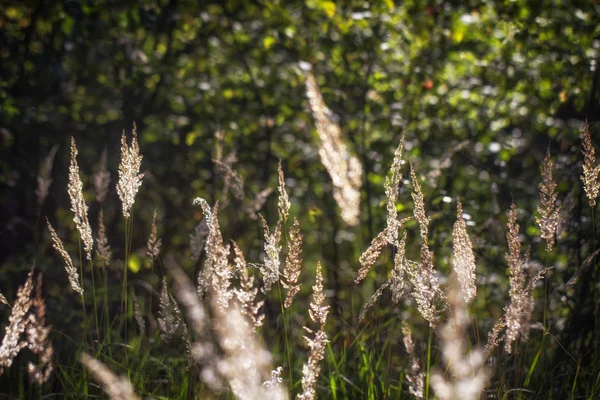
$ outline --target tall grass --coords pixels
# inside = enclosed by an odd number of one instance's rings
[[[81,259],[73,261],[60,236],[66,236],[58,224],[46,223],[52,244],[65,266],[64,282],[71,287],[58,295],[82,303],[80,312],[74,304],[64,310],[64,320],[48,321],[55,329],[48,328],[40,278],[34,296],[32,271],[12,302],[2,295],[0,301],[10,314],[0,350],[0,367],[12,395],[29,391],[33,399],[49,394],[96,396],[103,390],[110,398],[238,398],[242,399],[389,398],[446,399],[511,398],[593,398],[599,393],[600,373],[596,363],[586,364],[586,353],[573,354],[560,342],[566,307],[547,298],[550,290],[568,291],[571,285],[555,278],[549,264],[562,244],[558,232],[562,202],[553,174],[554,165],[549,150],[541,166],[540,202],[537,219],[546,253],[540,266],[526,255],[519,224],[525,222],[515,200],[508,211],[505,243],[496,244],[506,249],[507,278],[500,285],[481,275],[481,263],[462,203],[456,198],[456,212],[447,213],[453,220],[451,272],[435,258],[447,243],[439,239],[431,225],[427,188],[410,162],[411,197],[402,198],[399,189],[404,166],[402,137],[384,184],[387,199],[385,227],[357,261],[361,264],[351,297],[343,299],[352,317],[343,317],[343,310],[330,313],[328,284],[322,271],[337,266],[303,261],[303,227],[293,215],[301,213],[289,198],[281,163],[278,172],[277,222],[260,216],[264,234],[263,257],[248,261],[246,255],[257,251],[226,239],[231,232],[221,229],[218,205],[199,198],[194,201],[205,221],[190,235],[192,244],[187,254],[163,253],[160,223],[155,210],[149,233],[133,226],[133,206],[142,182],[140,149],[135,128],[131,145],[122,137],[117,192],[122,204],[124,238],[107,238],[104,210],[119,214],[105,201],[110,179],[104,160],[94,179],[99,207],[96,240],[92,239],[74,140],[72,144],[68,188],[76,227],[83,244]],[[598,194],[600,168],[596,163],[587,124],[583,144],[583,186],[591,205]],[[148,274],[128,279],[128,271],[140,256],[133,251],[134,235],[144,236]],[[243,195],[243,182],[228,157],[218,157],[219,169],[236,183],[230,184],[235,196]],[[363,302],[360,294],[371,289],[363,281],[382,282],[369,301]],[[561,383],[544,379],[555,367],[562,373]],[[498,304],[495,285],[509,289]],[[396,205],[413,200],[406,216]],[[27,348],[39,361],[35,364],[21,351]],[[25,382],[41,385],[38,391],[24,389]],[[44,294],[55,304],[56,292]],[[322,119],[320,129],[333,129]],[[193,273],[198,262],[202,265],[197,276]],[[124,260],[116,260],[112,255],[121,253]],[[537,289],[543,279],[545,292]],[[58,347],[69,352],[47,350]],[[595,337],[586,345],[595,346]],[[255,214],[262,207],[253,205]],[[542,313],[543,323],[535,319]]]

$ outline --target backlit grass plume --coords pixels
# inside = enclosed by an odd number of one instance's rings
[[[485,360],[483,352],[479,349],[470,349],[465,338],[470,322],[466,304],[464,300],[465,295],[461,293],[457,283],[453,282],[447,296],[451,311],[450,318],[442,328],[440,333],[441,339],[442,358],[447,367],[445,373],[439,371],[432,374],[431,383],[438,399],[445,400],[479,400],[488,380],[488,373],[484,366]]]
[[[152,223],[151,228],[151,232],[147,242],[147,254],[153,262],[159,256],[161,243],[161,239],[158,237],[156,220],[157,218],[157,214],[156,210],[154,210]]]
[[[279,193],[278,204],[278,209],[279,219],[284,222],[287,220],[291,206],[288,195],[286,190],[284,174],[282,167],[281,160],[278,165],[278,189]]]
[[[96,242],[96,252],[101,261],[101,266],[105,267],[109,265],[112,257],[112,253],[110,245],[108,243],[108,239],[106,235],[106,230],[104,222],[104,214],[102,209],[101,209],[98,216],[98,228]]]
[[[36,293],[33,299],[32,304],[34,311],[29,314],[27,321],[26,336],[27,334],[27,346],[32,353],[38,357],[37,365],[29,361],[27,369],[31,380],[40,385],[48,380],[53,369],[53,360],[54,352],[52,343],[49,339],[49,334],[51,330],[51,326],[46,325],[45,319],[46,315],[46,307],[45,302],[42,296],[42,273],[37,275],[36,286]]]
[[[390,169],[391,175],[386,176],[385,181],[385,190],[387,201],[387,238],[389,243],[393,245],[397,245],[399,230],[398,213],[396,205],[399,187],[402,178],[401,165],[404,141],[404,134],[403,132],[398,148],[396,149],[392,165]]]
[[[78,153],[76,148],[75,139],[71,136],[71,148],[69,172],[68,192],[71,203],[71,210],[73,213],[73,220],[82,240],[87,260],[91,261],[92,257],[93,242],[92,233],[87,214],[88,208],[85,203],[83,192],[83,185],[80,178],[79,169],[76,158]]]
[[[477,292],[476,283],[476,274],[475,276],[476,265],[472,242],[469,237],[467,232],[466,225],[463,215],[462,205],[459,200],[457,203],[457,219],[454,225],[453,232],[453,248],[454,252],[453,263],[453,268],[461,287],[461,292],[467,305],[475,297]]]
[[[81,353],[79,360],[90,373],[100,384],[111,400],[138,400],[140,399],[136,394],[128,378],[124,376],[120,377],[113,373],[108,366],[95,358],[85,353]]]
[[[130,147],[127,143],[125,132],[123,131],[121,139],[121,159],[118,170],[119,174],[119,178],[117,184],[117,192],[122,204],[123,215],[127,220],[130,216],[131,209],[135,201],[135,197],[141,185],[144,174],[139,173],[143,156],[138,152],[140,151],[137,136],[136,126],[134,122],[131,143]]]
[[[597,198],[600,192],[600,182],[599,178],[600,170],[600,165],[596,165],[595,149],[591,141],[590,128],[589,124],[586,120],[583,130],[583,147],[582,151],[584,159],[583,166],[583,175],[580,177],[583,183],[585,191],[589,201],[590,207],[594,208],[596,205]]]
[[[50,233],[53,244],[54,249],[61,255],[65,263],[65,267],[72,290],[78,294],[83,295],[84,291],[80,283],[79,275],[77,270],[73,264],[72,260],[70,256],[65,249],[63,244],[58,235],[52,226],[47,218],[46,219],[47,225]]]
[[[259,312],[265,302],[257,300],[258,290],[258,286],[255,282],[255,278],[250,275],[246,261],[243,253],[236,243],[234,241],[232,245],[234,253],[234,266],[239,275],[240,288],[234,290],[236,299],[239,303],[241,312],[251,321],[255,328],[262,326],[265,315]]]
[[[330,111],[324,101],[316,80],[312,73],[308,73],[306,77],[306,93],[315,123],[319,139],[319,153],[321,161],[331,177],[333,186],[333,196],[341,211],[341,217],[346,224],[353,226],[359,224],[360,208],[360,190],[363,172],[362,166],[358,158],[351,154],[343,140],[341,130],[338,124],[334,121]]]
[[[409,327],[406,321],[402,321],[402,331],[404,336],[403,341],[406,351],[409,356],[410,367],[409,372],[406,376],[408,383],[410,394],[417,399],[424,399],[424,374],[421,370],[420,365],[420,361],[417,356],[411,332]]]
[[[543,181],[539,185],[541,204],[537,206],[537,210],[540,216],[536,217],[536,221],[540,227],[541,232],[541,236],[546,242],[546,247],[547,251],[551,251],[555,241],[555,237],[559,221],[560,211],[560,207],[557,203],[558,194],[556,190],[557,185],[554,181],[552,173],[554,163],[551,157],[549,148],[541,168],[542,178]]]
[[[201,206],[208,228],[208,234],[205,245],[206,257],[202,270],[198,276],[198,291],[199,295],[204,294],[209,288],[213,291],[221,307],[226,308],[233,294],[230,289],[232,274],[231,268],[229,267],[228,256],[230,252],[230,246],[224,245],[218,219],[218,202],[211,210],[206,200],[200,198],[196,198],[193,204]]]
[[[49,189],[53,181],[51,174],[53,166],[56,153],[58,149],[58,145],[54,145],[44,159],[40,167],[38,176],[37,177],[37,188],[35,193],[37,198],[38,205],[42,205],[47,197],[49,193]]]
[[[526,269],[527,264],[521,253],[521,246],[519,238],[519,226],[517,222],[518,215],[516,206],[513,201],[510,209],[506,235],[509,251],[505,254],[509,267],[510,276],[509,280],[510,286],[510,301],[505,310],[506,323],[505,348],[508,353],[512,353],[512,343],[521,337],[526,341],[529,335],[529,323],[533,310],[533,299],[531,295],[531,289],[526,283],[527,276]]]
[[[264,233],[264,247],[265,255],[264,264],[260,268],[263,275],[264,291],[266,293],[270,291],[273,285],[279,281],[280,267],[280,257],[281,247],[280,243],[281,237],[281,221],[278,222],[272,234],[268,225],[263,216],[259,214],[263,225]]]
[[[107,169],[107,153],[106,148],[102,153],[100,159],[100,165],[98,171],[94,174],[93,178],[96,195],[96,201],[101,204],[103,203],[108,193],[111,180],[110,172]]]
[[[26,283],[17,290],[17,297],[13,305],[9,318],[9,322],[5,329],[5,333],[0,346],[0,376],[6,368],[10,368],[14,359],[20,351],[28,346],[27,340],[22,337],[28,325],[27,318],[32,305],[31,294],[33,287],[33,271],[28,273]]]
[[[291,306],[293,297],[297,294],[300,289],[300,285],[298,281],[301,272],[302,264],[302,243],[303,237],[300,231],[298,219],[294,218],[294,222],[289,233],[288,248],[288,252],[283,272],[282,286],[287,290],[286,299],[284,304],[285,308],[289,308]]]
[[[312,400],[316,399],[316,387],[321,368],[320,363],[322,359],[323,361],[325,348],[328,342],[326,333],[324,328],[329,310],[329,306],[325,304],[325,295],[323,289],[323,279],[320,263],[317,263],[316,280],[313,289],[313,299],[310,305],[309,314],[311,319],[321,327],[315,332],[305,326],[305,331],[313,337],[306,335],[304,337],[310,348],[310,353],[308,362],[303,365],[302,389],[302,393],[297,396],[297,400]]]

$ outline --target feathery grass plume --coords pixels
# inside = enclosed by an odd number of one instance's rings
[[[157,236],[157,227],[156,223],[157,215],[156,208],[153,214],[153,219],[151,229],[151,233],[148,239],[147,246],[147,254],[153,262],[158,257],[160,252],[161,240]]]
[[[71,258],[65,249],[63,244],[59,237],[47,218],[46,219],[47,225],[50,232],[52,241],[54,249],[61,255],[65,263],[65,268],[67,272],[70,285],[73,291],[83,296],[84,291],[80,283],[78,272],[73,263]]]
[[[420,362],[416,354],[411,332],[406,321],[402,321],[402,331],[404,336],[403,340],[405,347],[410,359],[410,372],[406,376],[409,386],[409,393],[417,399],[424,399],[424,375],[420,368]]]
[[[218,203],[216,203],[212,211],[207,202],[201,198],[196,198],[193,203],[201,206],[209,231],[205,245],[206,253],[206,259],[202,270],[198,276],[198,294],[201,295],[206,292],[209,288],[214,291],[214,295],[218,298],[218,303],[225,309],[228,305],[229,301],[232,297],[233,293],[230,289],[231,284],[232,272],[229,266],[228,257],[230,250],[230,246],[224,246],[218,219]]]
[[[264,205],[269,196],[273,190],[272,188],[266,188],[257,194],[253,200],[245,206],[245,210],[249,217],[254,220],[258,219],[257,213]]]
[[[278,204],[278,209],[279,219],[282,221],[287,221],[287,220],[291,206],[285,185],[285,180],[281,162],[280,159],[278,166],[278,189],[279,193]]]
[[[385,190],[387,201],[387,228],[388,226],[387,237],[388,243],[392,245],[396,245],[398,240],[398,233],[399,229],[398,222],[398,212],[396,207],[396,203],[398,195],[398,191],[402,176],[400,169],[404,142],[404,131],[400,139],[400,143],[395,152],[393,163],[390,169],[391,173],[391,176],[386,176],[385,181]]]
[[[370,245],[362,254],[359,260],[361,267],[356,278],[355,283],[358,283],[364,279],[367,275],[371,268],[376,262],[384,248],[388,245],[388,232],[391,228],[387,227],[382,231],[372,240]]]
[[[259,216],[262,222],[264,230],[264,240],[265,262],[260,268],[263,275],[263,279],[264,285],[263,292],[266,293],[270,291],[273,284],[275,284],[279,281],[280,267],[280,261],[279,257],[281,249],[280,241],[281,239],[281,225],[279,220],[272,234],[271,234],[267,223],[263,216],[259,214]]]
[[[407,235],[406,231],[405,231],[397,249],[394,260],[394,268],[393,268],[390,280],[390,286],[392,293],[392,301],[396,304],[398,304],[400,300],[405,294],[408,289],[408,282],[405,276],[407,273],[407,262],[405,254]]]
[[[465,335],[470,322],[464,297],[460,292],[457,282],[454,281],[448,293],[448,300],[451,310],[451,317],[441,329],[442,347],[442,357],[446,365],[450,380],[446,380],[443,373],[439,371],[432,374],[431,383],[437,397],[442,400],[475,400],[479,399],[488,381],[488,373],[484,366],[485,360],[483,352],[479,349],[468,349],[465,345]]]
[[[373,306],[382,295],[385,290],[389,287],[392,293],[392,300],[397,304],[404,295],[408,289],[408,283],[405,278],[406,272],[406,267],[405,250],[407,234],[405,231],[403,237],[397,245],[398,248],[394,260],[394,267],[391,274],[391,277],[381,285],[364,306],[359,316],[359,322],[362,322],[366,316],[367,311]]]
[[[106,236],[106,230],[104,222],[104,217],[103,210],[101,209],[98,216],[98,232],[96,242],[96,252],[102,263],[102,266],[105,267],[109,265],[112,257],[112,252]]]
[[[322,268],[320,262],[318,262],[316,272],[316,280],[313,286],[313,300],[310,304],[309,314],[312,320],[317,323],[321,326],[325,325],[327,317],[329,310],[329,305],[325,305],[325,296],[323,284]]]
[[[428,321],[431,328],[435,329],[438,321],[440,312],[439,303],[444,299],[444,295],[439,285],[435,272],[433,252],[429,248],[424,241],[421,246],[421,263],[407,262],[407,272],[410,280],[413,286],[413,294],[419,313]]]
[[[194,228],[194,232],[190,236],[190,249],[191,257],[194,262],[198,262],[200,258],[203,248],[204,250],[205,241],[209,233],[209,229],[208,227],[206,218],[203,218],[201,222]]]
[[[139,173],[143,157],[139,153],[139,146],[137,136],[136,126],[134,122],[133,128],[131,146],[128,145],[124,130],[121,139],[121,160],[119,166],[119,178],[117,184],[117,193],[122,203],[123,211],[123,216],[127,219],[129,218],[131,209],[135,201],[135,197],[142,183],[143,174]]]
[[[282,386],[274,381],[268,386],[263,384],[266,380],[270,382],[272,359],[270,352],[265,349],[249,323],[244,317],[234,302],[228,309],[222,310],[217,304],[215,308],[215,326],[220,347],[223,354],[217,362],[217,371],[228,383],[233,393],[238,399],[261,400],[266,398],[282,400],[287,398]]]
[[[302,393],[297,396],[297,400],[312,400],[316,399],[316,386],[320,372],[320,363],[323,359],[326,345],[328,342],[326,333],[324,329],[329,309],[329,306],[324,304],[325,298],[323,287],[323,279],[322,275],[321,264],[317,262],[316,279],[313,289],[313,299],[310,305],[309,314],[312,321],[320,325],[319,331],[315,332],[305,326],[304,328],[309,334],[313,335],[313,339],[306,335],[304,337],[310,349],[309,361],[303,365],[302,389]]]
[[[488,339],[485,347],[484,352],[486,356],[490,356],[496,347],[503,341],[504,337],[499,335],[506,326],[506,321],[503,315],[496,323],[493,328],[488,334]]]
[[[0,294],[0,303],[4,304],[10,307],[11,307],[11,306],[8,301],[6,297],[1,293]]]
[[[46,326],[45,321],[46,306],[42,296],[42,274],[37,275],[36,290],[36,294],[32,302],[35,311],[28,316],[26,332],[27,336],[28,347],[31,352],[38,356],[38,365],[28,362],[28,373],[31,379],[36,383],[41,385],[48,380],[53,369],[53,363],[52,361],[54,353],[52,344],[48,337],[51,330],[51,326]]]
[[[410,170],[413,187],[413,191],[411,194],[414,202],[414,206],[413,213],[415,218],[419,224],[420,232],[422,238],[425,243],[427,243],[428,231],[428,226],[430,219],[426,214],[424,202],[424,198],[421,187],[416,176],[412,163],[410,165]]]
[[[173,278],[176,296],[179,301],[184,307],[191,328],[197,339],[190,346],[191,355],[196,363],[201,366],[201,378],[203,382],[213,389],[217,389],[221,383],[219,377],[215,361],[217,358],[215,349],[210,338],[208,318],[203,305],[197,292],[192,283],[183,270],[177,266],[172,258],[168,258],[166,263],[169,273]],[[225,312],[217,305],[214,312]],[[177,304],[174,299],[171,299],[176,306]]]
[[[259,312],[265,301],[257,301],[258,287],[254,284],[255,280],[253,276],[250,276],[244,255],[237,243],[233,242],[232,245],[235,257],[234,258],[234,264],[235,268],[239,274],[240,284],[240,289],[234,289],[235,296],[240,306],[240,311],[249,318],[255,328],[262,326],[264,318],[264,315]]]
[[[506,320],[505,349],[508,353],[512,353],[512,343],[520,337],[527,341],[529,333],[529,323],[533,310],[533,301],[529,287],[526,283],[526,263],[522,256],[520,251],[521,245],[519,239],[519,226],[517,223],[517,208],[513,201],[510,210],[506,236],[509,249],[505,256],[509,265],[510,278],[509,276],[510,292],[509,290],[510,301],[505,310]]]
[[[5,368],[10,368],[14,359],[20,351],[28,346],[28,341],[20,339],[27,326],[27,316],[32,306],[31,294],[33,287],[33,272],[30,271],[24,284],[17,290],[17,297],[12,308],[9,318],[9,324],[5,329],[5,333],[0,346],[0,374],[1,376]]]
[[[300,231],[298,219],[294,218],[294,221],[289,233],[289,237],[288,246],[289,250],[287,256],[283,272],[282,286],[287,290],[286,300],[283,307],[288,308],[291,306],[293,297],[297,294],[300,289],[300,284],[297,283],[301,272],[302,264],[302,246],[303,236]]]
[[[600,182],[599,178],[600,170],[600,165],[596,165],[595,150],[591,141],[590,128],[589,124],[586,120],[583,130],[583,147],[582,151],[584,159],[583,168],[583,173],[580,177],[583,183],[586,194],[589,200],[590,207],[594,208],[596,205],[596,200],[600,192]]]
[[[465,302],[468,304],[475,297],[477,292],[476,285],[476,263],[472,243],[467,232],[466,222],[463,217],[463,211],[461,202],[457,201],[457,219],[454,225],[453,232],[453,249],[454,253],[453,262],[453,268],[457,276]]]
[[[141,335],[144,335],[146,331],[146,324],[141,312],[141,310],[137,296],[134,295],[133,298],[134,313],[134,317],[138,326]]]
[[[81,353],[80,357],[80,361],[90,373],[100,384],[111,400],[138,400],[140,399],[136,394],[128,378],[124,376],[119,377],[110,370],[105,364],[93,357],[85,353]]]
[[[87,214],[88,208],[85,203],[83,192],[83,185],[80,179],[79,173],[79,169],[76,158],[78,153],[76,148],[75,139],[71,136],[71,151],[69,173],[68,193],[71,201],[71,210],[74,215],[73,220],[80,234],[81,239],[83,242],[87,260],[91,261],[92,259],[91,255],[93,246],[93,242],[92,233]]]
[[[369,309],[373,307],[377,301],[383,294],[385,290],[390,286],[391,282],[390,280],[387,280],[379,287],[364,306],[359,316],[359,321],[361,324],[364,320]]]
[[[110,173],[107,169],[107,152],[105,148],[101,154],[100,161],[100,165],[98,171],[94,174],[93,179],[96,195],[96,201],[101,204],[103,203],[108,193],[111,179]]]
[[[162,288],[159,300],[158,322],[160,330],[160,336],[164,341],[169,342],[178,337],[182,337],[185,330],[184,327],[184,322],[176,313],[175,308],[177,305],[173,298],[168,291],[166,277],[163,277],[162,284]]]
[[[43,204],[49,193],[49,188],[53,181],[51,177],[52,168],[53,168],[54,159],[58,149],[58,145],[54,145],[51,149],[45,158],[40,167],[39,172],[37,178],[37,188],[35,192],[37,199],[38,205],[40,206]]]
[[[212,159],[216,167],[216,171],[220,174],[224,176],[224,183],[223,192],[227,192],[230,188],[233,193],[234,197],[239,200],[243,200],[244,196],[244,184],[243,180],[237,171],[233,170],[232,166],[222,161],[217,159]]]
[[[363,171],[360,161],[348,151],[347,147],[343,140],[340,127],[333,119],[330,111],[324,101],[316,80],[312,73],[308,73],[306,77],[306,92],[312,114],[316,124],[316,128],[319,138],[319,155],[322,163],[327,170],[332,180],[334,198],[341,210],[341,217],[346,224],[353,226],[359,224],[360,208],[360,193]]]
[[[541,217],[536,217],[536,221],[540,227],[541,231],[541,236],[546,242],[546,251],[551,251],[555,241],[555,236],[559,222],[560,208],[557,204],[558,193],[556,191],[557,184],[553,181],[552,171],[554,164],[551,158],[549,147],[541,169],[543,182],[539,184],[541,204],[537,206],[537,210]]]
[[[264,382],[263,384],[269,391],[272,387],[273,388],[277,387],[277,385],[282,385],[283,381],[282,377],[281,376],[283,372],[283,368],[280,366],[275,369],[271,371],[271,375],[270,380]]]

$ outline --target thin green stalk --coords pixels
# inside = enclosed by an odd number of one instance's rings
[[[428,325],[428,342],[427,355],[426,372],[425,393],[425,399],[428,400],[429,398],[429,392],[430,372],[431,350],[432,344],[433,332],[432,328]]]

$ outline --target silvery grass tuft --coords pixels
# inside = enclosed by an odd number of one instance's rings
[[[65,249],[63,244],[61,240],[47,218],[46,219],[47,225],[50,233],[53,244],[54,249],[61,255],[65,263],[65,267],[72,290],[77,293],[83,296],[84,291],[80,283],[79,276],[77,270],[73,264],[72,260],[70,256]]]
[[[110,245],[108,244],[108,240],[106,234],[106,230],[104,222],[104,214],[102,208],[98,215],[98,229],[96,243],[96,252],[101,261],[101,265],[106,268],[110,263],[112,257],[112,253]]]
[[[6,297],[1,293],[0,294],[0,303],[3,304],[7,305],[7,306],[11,307],[11,306],[8,301]]]
[[[246,261],[243,252],[234,241],[232,245],[234,253],[234,268],[239,275],[240,285],[240,289],[234,289],[235,297],[239,303],[241,312],[250,320],[255,328],[259,328],[263,324],[264,316],[259,310],[263,307],[264,301],[257,300],[258,290],[258,286],[255,282],[255,278],[250,275]]]
[[[334,199],[340,208],[342,220],[350,226],[356,226],[360,221],[360,190],[363,172],[362,166],[357,157],[351,154],[343,140],[340,127],[334,120],[331,112],[326,105],[314,76],[309,72],[306,77],[306,93],[319,138],[319,155],[322,163],[332,179]]]
[[[76,148],[75,139],[71,136],[71,151],[69,171],[68,193],[71,201],[71,210],[74,215],[73,220],[80,234],[81,239],[83,243],[87,260],[92,261],[92,256],[93,242],[92,233],[87,214],[88,208],[85,203],[83,192],[83,185],[80,178],[79,169],[76,158],[78,153]]]
[[[477,292],[476,283],[476,265],[473,247],[466,228],[466,223],[463,217],[463,211],[461,202],[457,201],[457,219],[454,225],[453,232],[453,251],[454,249],[453,265],[454,271],[460,284],[462,294],[466,303],[469,304],[475,297]]]
[[[297,400],[312,400],[316,399],[316,387],[321,368],[319,363],[323,360],[325,348],[328,342],[326,333],[324,328],[329,310],[329,306],[325,304],[325,296],[323,288],[323,279],[322,275],[321,264],[317,262],[316,280],[313,289],[313,299],[310,305],[309,314],[312,321],[320,326],[318,331],[314,332],[310,329],[305,327],[306,332],[312,336],[305,335],[304,338],[307,342],[310,349],[309,361],[303,365],[302,393],[297,396]]]
[[[133,387],[127,377],[123,376],[120,377],[113,373],[108,366],[95,358],[83,352],[80,356],[80,361],[90,373],[100,384],[111,400],[139,400],[139,398],[134,391]]]
[[[33,298],[32,305],[35,311],[29,314],[27,321],[27,326],[26,330],[27,338],[27,346],[31,352],[38,357],[38,361],[37,365],[29,361],[27,369],[30,378],[36,383],[40,385],[48,380],[53,370],[53,358],[54,352],[52,343],[48,337],[52,327],[45,324],[46,310],[45,302],[42,297],[42,274],[40,273],[37,277],[35,298]]]
[[[197,197],[193,202],[194,205],[200,205],[202,209],[209,230],[205,245],[206,253],[206,258],[202,270],[198,276],[198,294],[203,295],[207,290],[212,290],[217,298],[217,302],[222,308],[226,308],[233,295],[230,289],[232,274],[231,268],[229,267],[228,256],[230,252],[230,246],[224,245],[218,219],[218,203],[216,203],[212,211],[206,200]]]
[[[43,204],[49,193],[49,189],[53,181],[51,175],[52,170],[56,153],[58,149],[58,145],[54,145],[51,149],[45,158],[40,167],[39,172],[37,178],[37,188],[35,192],[37,199],[38,205],[40,206]]]
[[[31,380],[40,385],[48,380],[53,369],[53,347],[48,337],[51,327],[46,325],[45,319],[46,309],[45,303],[42,297],[42,274],[37,275],[35,297],[31,298],[33,287],[33,271],[30,271],[24,285],[17,290],[17,298],[9,316],[9,322],[5,330],[5,334],[0,345],[0,375],[2,375],[5,368],[10,368],[14,359],[20,351],[27,348],[38,358],[37,364],[28,361],[27,370]]]
[[[153,215],[153,218],[151,228],[151,232],[147,242],[147,254],[153,262],[158,257],[160,253],[161,239],[158,237],[156,220],[157,218],[157,213],[155,208]]]
[[[95,173],[93,178],[96,195],[96,201],[101,204],[103,203],[108,193],[111,180],[110,172],[107,169],[107,152],[105,148],[101,154],[100,161],[100,165],[98,171]]]
[[[558,194],[556,190],[557,185],[554,181],[552,173],[554,163],[551,158],[550,151],[548,148],[541,170],[543,182],[539,184],[541,204],[537,206],[537,210],[540,216],[536,217],[536,221],[540,227],[541,232],[541,236],[546,242],[546,251],[552,251],[559,222],[560,210],[560,206],[557,204]]]
[[[600,182],[599,178],[600,170],[600,165],[596,165],[595,150],[591,141],[590,128],[589,124],[586,120],[583,130],[583,146],[582,151],[584,159],[583,166],[583,175],[580,177],[583,183],[585,191],[589,201],[590,207],[594,208],[596,205],[597,198],[600,192]]]
[[[302,245],[303,237],[300,231],[298,219],[294,218],[294,221],[289,233],[288,248],[288,252],[283,272],[282,286],[287,290],[286,299],[284,304],[285,308],[289,308],[291,306],[293,298],[300,290],[300,285],[298,281],[301,272],[302,264]]]
[[[398,189],[402,179],[401,166],[404,142],[405,136],[403,131],[400,139],[400,143],[395,152],[393,162],[390,169],[391,175],[386,176],[385,181],[385,190],[387,201],[387,239],[389,244],[394,245],[398,245],[398,237],[400,226],[399,227],[398,214],[396,204],[398,196]]]
[[[519,238],[519,226],[517,222],[518,215],[516,206],[513,201],[510,209],[506,235],[509,251],[505,254],[509,267],[510,276],[509,280],[510,286],[510,301],[505,311],[506,319],[506,331],[505,348],[508,353],[512,353],[512,343],[521,337],[526,341],[529,334],[529,323],[533,310],[533,299],[526,284],[526,269],[527,265],[526,261],[521,254],[521,246]]]
[[[27,316],[32,306],[31,293],[33,286],[33,271],[28,273],[26,283],[17,290],[17,297],[12,308],[9,318],[9,323],[5,329],[5,333],[0,346],[0,375],[3,373],[5,368],[10,368],[14,359],[22,349],[26,348],[29,343],[21,337],[27,326]]]
[[[426,214],[423,194],[412,164],[410,165],[413,188],[412,196],[414,203],[413,214],[419,225],[420,234],[422,239],[421,248],[421,258],[420,263],[412,262],[408,262],[406,271],[413,286],[413,295],[419,312],[429,323],[431,328],[435,329],[439,316],[440,310],[438,305],[444,298],[444,294],[441,290],[436,274],[434,263],[434,255],[428,245],[428,225],[431,219]]]
[[[279,193],[278,204],[278,209],[279,219],[284,222],[287,220],[291,206],[285,185],[285,179],[282,167],[281,161],[279,161],[278,168],[278,189]]]
[[[417,357],[411,331],[406,321],[402,321],[402,331],[404,336],[403,341],[407,352],[409,356],[410,366],[410,371],[406,376],[409,386],[409,393],[417,399],[424,399],[424,375],[420,368],[420,361]]]
[[[280,259],[279,257],[282,247],[280,243],[281,237],[281,224],[279,220],[272,234],[270,231],[269,227],[263,216],[259,214],[259,216],[262,222],[264,231],[264,246],[265,256],[264,265],[261,266],[261,271],[263,275],[263,279],[264,285],[263,292],[266,293],[270,291],[273,285],[279,281],[280,267]]]
[[[468,349],[465,337],[470,321],[467,310],[467,306],[464,300],[464,294],[460,293],[459,286],[454,278],[447,297],[451,312],[450,318],[442,328],[440,334],[442,341],[442,357],[447,367],[445,374],[439,371],[432,374],[431,383],[438,399],[445,400],[478,400],[481,396],[489,378],[488,373],[484,366],[485,360],[483,352],[479,349]]]
[[[135,200],[135,197],[142,183],[143,174],[139,173],[143,156],[139,154],[140,149],[138,144],[136,126],[134,122],[132,135],[131,146],[128,145],[124,130],[121,139],[121,160],[119,166],[119,178],[117,184],[117,193],[122,203],[123,215],[127,220],[130,216],[130,212]]]
[[[215,324],[219,345],[223,354],[216,363],[218,373],[227,381],[234,395],[241,400],[261,400],[266,399],[283,400],[288,398],[281,384],[271,378],[272,364],[272,357],[269,351],[264,347],[249,321],[244,318],[237,305],[234,301],[225,311],[218,306],[214,307],[216,317]]]

